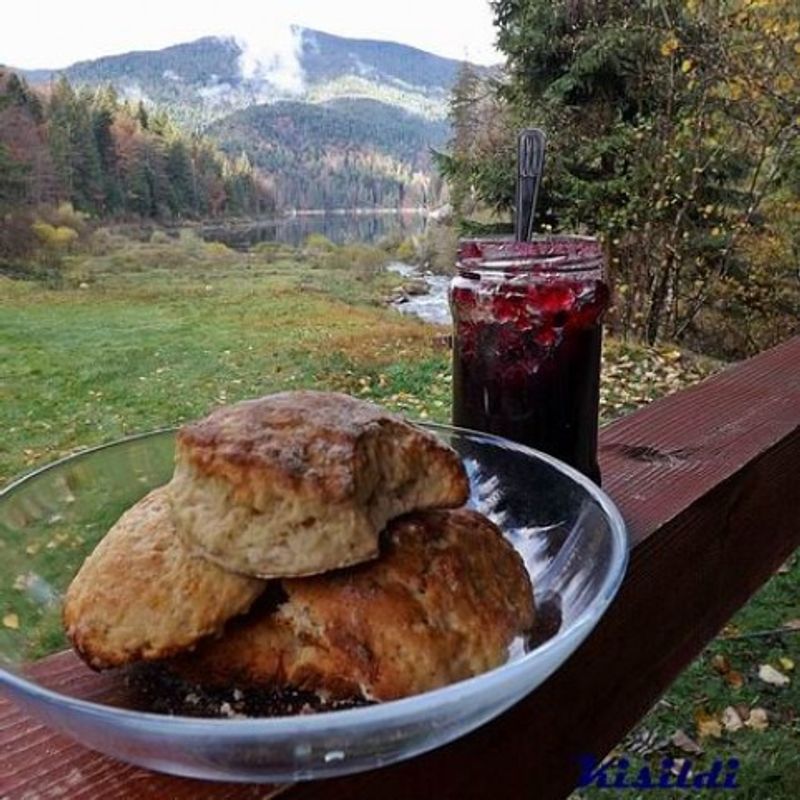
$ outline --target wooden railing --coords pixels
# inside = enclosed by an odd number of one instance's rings
[[[236,800],[272,797],[279,793],[291,800],[332,800],[348,798],[391,800],[498,798],[565,798],[577,781],[579,754],[604,755],[628,731],[738,608],[770,577],[800,543],[800,337],[699,384],[658,401],[602,430],[601,459],[605,487],[627,518],[633,545],[630,569],[618,596],[599,626],[569,662],[537,691],[489,725],[451,745],[395,766],[341,779],[284,787],[208,784],[153,774],[91,753],[30,719],[9,703],[0,701],[0,798],[150,798]],[[74,680],[75,674],[67,665],[62,680]]]

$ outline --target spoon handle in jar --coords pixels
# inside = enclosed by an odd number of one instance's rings
[[[517,186],[515,228],[515,237],[518,242],[531,240],[537,199],[543,171],[546,143],[546,137],[542,130],[535,128],[521,130],[518,140],[517,163]]]

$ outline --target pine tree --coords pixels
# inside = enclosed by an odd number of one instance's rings
[[[73,90],[66,78],[62,76],[51,88],[47,112],[48,141],[62,197],[71,199],[74,189],[74,167],[75,163],[73,121],[71,110],[76,100]]]
[[[26,189],[28,168],[11,157],[4,145],[0,142],[0,213],[22,202],[24,198]]]
[[[651,342],[688,333],[714,293],[734,276],[747,273],[746,260],[735,244],[760,225],[756,209],[777,185],[792,141],[799,135],[800,87],[795,64],[800,47],[795,5],[789,0],[755,3],[744,0],[666,0],[662,2],[569,0],[494,0],[499,48],[506,54],[506,76],[493,93],[496,107],[506,115],[505,135],[490,136],[495,114],[476,126],[470,113],[458,131],[470,130],[465,147],[462,142],[442,164],[457,197],[469,185],[486,205],[504,209],[514,202],[515,131],[530,124],[546,129],[549,138],[545,176],[540,197],[540,222],[560,230],[589,231],[603,236],[617,293],[615,325]],[[462,109],[455,97],[454,113]]]
[[[170,207],[173,214],[178,215],[194,215],[197,211],[197,196],[195,175],[188,148],[183,140],[179,138],[175,138],[168,144],[165,169],[168,182],[171,189]]]

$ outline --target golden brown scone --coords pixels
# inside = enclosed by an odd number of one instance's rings
[[[153,491],[126,512],[109,531],[84,563],[67,591],[63,611],[63,621],[68,635],[79,654],[95,669],[115,667],[137,660],[159,659],[179,652],[191,646],[201,637],[219,631],[228,619],[247,610],[266,585],[263,581],[223,571],[215,564],[189,553],[175,531],[167,498],[168,488],[162,487]]]
[[[385,534],[381,559],[330,574],[281,581],[287,600],[274,611],[254,609],[250,614],[228,624],[221,638],[205,640],[197,649],[170,662],[170,667],[186,679],[211,686],[295,687],[339,698],[361,695],[369,699],[390,700],[425,691],[484,672],[505,662],[511,640],[532,628],[534,614],[530,579],[520,557],[491,522],[475,511],[463,510],[418,512],[391,522]]]
[[[175,473],[171,485],[174,519],[188,546],[227,569],[266,578],[315,574],[377,557],[379,535],[389,519],[412,510],[461,506],[468,498],[469,484],[459,457],[437,437],[372,404],[342,394],[305,391],[281,393],[217,409],[201,421],[184,426],[178,434]]]

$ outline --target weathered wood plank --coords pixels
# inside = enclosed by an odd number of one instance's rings
[[[377,798],[388,800],[416,797],[459,798],[535,797],[540,800],[564,797],[574,783],[579,753],[603,754],[616,743],[728,619],[800,543],[800,346],[800,337],[692,388],[664,399],[604,429],[600,440],[605,487],[618,503],[630,527],[634,544],[630,570],[620,594],[597,630],[560,673],[503,717],[459,742],[403,764],[358,776],[293,787],[286,795],[292,799]],[[42,798],[57,797],[55,779],[74,781],[72,797],[246,798],[274,796],[264,787],[202,784],[150,774],[90,753],[43,729],[6,703],[0,707],[0,797],[18,798],[30,790]]]
[[[0,698],[0,800],[131,800],[199,800],[206,797],[216,800],[270,800],[288,787],[207,782],[169,777],[125,764],[86,749],[27,715],[10,701]],[[47,686],[56,691],[62,689],[82,698],[108,701],[115,688],[106,675],[91,673],[72,652],[65,652],[44,660],[36,665],[37,676],[41,673]]]

